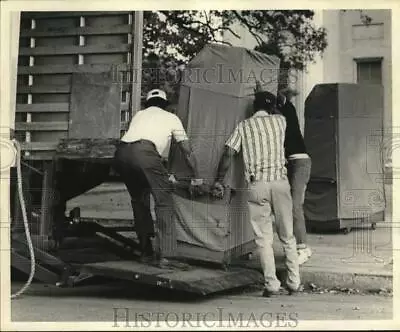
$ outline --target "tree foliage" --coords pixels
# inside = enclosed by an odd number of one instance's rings
[[[314,12],[310,10],[271,10],[213,11],[159,11],[145,12],[144,17],[144,78],[147,89],[158,85],[176,94],[176,88],[179,81],[179,67],[185,64],[203,48],[207,43],[214,42],[229,44],[221,35],[228,34],[237,38],[241,37],[231,28],[237,25],[244,27],[254,38],[257,44],[255,49],[261,52],[278,56],[281,60],[282,67],[286,68],[305,69],[308,63],[313,62],[319,54],[321,54],[327,45],[325,28],[317,27],[313,24]],[[157,68],[163,75],[154,78],[154,74],[145,70],[151,68]],[[172,75],[172,85],[171,79],[168,75]]]

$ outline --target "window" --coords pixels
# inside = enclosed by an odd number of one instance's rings
[[[356,60],[357,68],[357,83],[362,84],[382,84],[382,59],[360,59]]]

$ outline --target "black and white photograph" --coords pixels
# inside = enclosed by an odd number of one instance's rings
[[[137,330],[396,329],[395,265],[400,225],[395,212],[396,153],[400,130],[395,124],[396,88],[395,65],[400,56],[394,44],[400,6],[391,1],[367,2],[360,9],[347,2],[226,2],[182,3],[111,1],[2,1],[1,5],[1,110],[0,115],[1,181],[1,268],[1,330]]]

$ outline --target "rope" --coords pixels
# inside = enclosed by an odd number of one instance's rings
[[[15,299],[24,293],[30,286],[33,280],[35,273],[35,256],[32,242],[29,229],[29,225],[27,215],[25,202],[23,194],[22,182],[21,161],[21,147],[17,140],[12,140],[15,146],[17,151],[17,178],[19,199],[21,207],[26,238],[29,249],[30,259],[31,264],[29,277],[24,286],[20,290],[15,293],[11,295],[11,299]]]

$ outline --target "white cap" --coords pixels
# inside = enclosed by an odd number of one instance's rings
[[[152,98],[156,98],[157,97],[165,100],[166,101],[167,101],[167,97],[165,92],[162,90],[158,89],[154,89],[150,91],[149,91],[146,98],[146,101]]]

